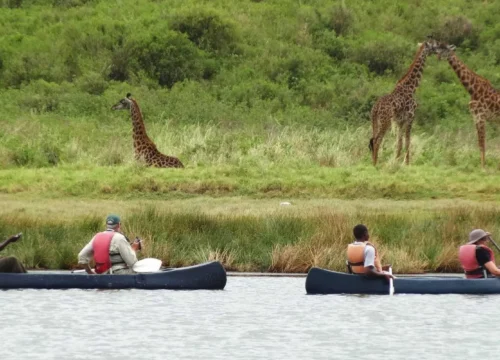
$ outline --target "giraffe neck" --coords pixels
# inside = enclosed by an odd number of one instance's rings
[[[406,92],[414,93],[418,87],[420,83],[422,76],[423,70],[427,56],[427,54],[424,50],[425,45],[421,45],[415,57],[413,62],[407,72],[398,82],[395,89],[400,89]]]
[[[134,140],[141,140],[150,141],[146,131],[141,112],[139,106],[135,100],[131,99],[132,103],[130,110],[133,127],[133,136]]]
[[[470,69],[453,53],[448,57],[448,61],[450,65],[453,69],[462,84],[471,96],[474,97],[477,90],[485,86],[490,87],[489,81],[483,78],[475,73]]]

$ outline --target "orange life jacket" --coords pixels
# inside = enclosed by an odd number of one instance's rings
[[[491,261],[495,262],[494,255],[493,251],[489,247],[482,245],[477,245],[471,244],[467,245],[460,246],[459,251],[459,260],[465,272],[466,278],[471,279],[483,278],[487,276],[485,276],[486,269],[479,265],[477,261],[476,254],[476,248],[481,247],[485,249],[489,252]]]
[[[95,266],[95,271],[98,275],[104,273],[109,270],[112,266],[110,255],[109,253],[111,241],[113,237],[114,233],[113,231],[107,231],[96,234],[92,244],[94,254]]]
[[[372,243],[368,242],[361,243],[353,243],[348,245],[347,252],[347,261],[348,267],[351,272],[355,274],[365,274],[364,261],[364,250],[367,244],[371,246],[375,249],[375,266],[378,271],[382,271],[382,268],[376,247]]]

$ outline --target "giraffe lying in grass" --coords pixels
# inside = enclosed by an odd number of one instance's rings
[[[174,167],[179,168],[183,168],[184,166],[178,158],[172,156],[168,156],[161,153],[151,139],[147,135],[144,123],[140,109],[135,99],[132,98],[130,92],[125,97],[112,107],[112,110],[130,110],[133,128],[133,135],[135,155],[137,160],[143,160],[149,166],[164,168]]]

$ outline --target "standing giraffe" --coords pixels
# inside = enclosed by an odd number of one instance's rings
[[[131,98],[131,94],[129,92],[125,98],[121,99],[117,104],[112,107],[112,110],[125,110],[130,109],[130,111],[133,127],[133,135],[135,154],[137,160],[143,159],[148,166],[153,166],[163,168],[172,167],[183,168],[184,166],[178,158],[170,156],[167,156],[159,152],[156,146],[151,139],[147,135],[144,123],[140,109],[135,99]]]
[[[406,150],[405,163],[409,165],[410,155],[410,139],[411,129],[417,105],[415,98],[415,92],[420,83],[426,59],[428,55],[436,52],[437,42],[431,39],[421,44],[409,69],[403,77],[398,82],[392,93],[382,96],[374,105],[371,111],[371,116],[373,136],[370,140],[369,147],[372,153],[372,160],[374,165],[377,165],[378,152],[384,136],[387,131],[390,127],[392,121],[398,127],[397,144],[397,158],[401,156],[403,131],[405,131],[405,144]]]
[[[477,132],[478,140],[481,156],[481,165],[483,169],[485,165],[485,129],[486,121],[492,121],[500,118],[500,92],[494,88],[488,80],[475,73],[464,64],[457,56],[454,51],[456,46],[443,43],[439,43],[437,50],[438,59],[446,59],[458,77],[460,81],[470,95],[471,99],[469,103],[469,109],[475,123]]]

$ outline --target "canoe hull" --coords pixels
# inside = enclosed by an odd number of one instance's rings
[[[219,262],[209,262],[203,264],[154,273],[145,273],[129,275],[90,275],[86,274],[34,273],[22,274],[0,273],[0,289],[21,289],[26,288],[41,289],[143,289],[201,290],[220,290],[224,289],[227,279],[225,270]]]
[[[394,284],[395,294],[500,294],[500,279],[494,278],[472,280],[461,277],[408,277],[394,279]],[[309,272],[306,279],[306,292],[309,294],[362,294],[385,295],[389,295],[389,283],[383,278],[369,278],[362,276],[336,272],[318,268],[312,268]]]

